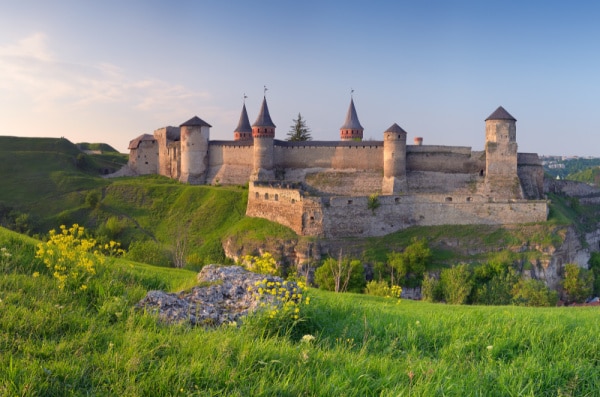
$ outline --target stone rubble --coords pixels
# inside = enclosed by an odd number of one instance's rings
[[[269,282],[279,282],[283,284],[284,280],[279,277],[252,273],[239,266],[230,266],[206,265],[196,277],[201,285],[194,287],[189,291],[184,291],[177,293],[170,293],[154,290],[147,293],[146,297],[139,302],[136,307],[158,315],[161,320],[167,323],[175,323],[188,322],[192,325],[213,326],[235,322],[257,309],[261,302],[267,301],[273,303],[278,301],[272,296],[260,296],[258,292],[259,284],[264,281]],[[288,282],[283,285],[291,294],[293,289],[299,287],[293,282]]]

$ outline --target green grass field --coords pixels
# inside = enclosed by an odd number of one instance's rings
[[[10,254],[0,258],[0,395],[15,396],[190,396],[410,396],[595,396],[600,388],[600,326],[598,308],[546,308],[455,306],[372,297],[310,290],[311,300],[296,331],[286,336],[264,338],[256,322],[216,329],[193,328],[186,325],[164,325],[148,314],[134,310],[134,305],[150,289],[180,290],[194,285],[195,272],[157,267],[120,260],[99,267],[97,276],[85,292],[73,294],[59,291],[49,270],[34,257],[36,241],[0,228],[0,247]],[[302,342],[303,333],[316,336],[313,342]]]

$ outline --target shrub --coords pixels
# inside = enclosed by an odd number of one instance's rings
[[[562,284],[563,289],[567,296],[567,300],[569,303],[585,301],[591,295],[593,287],[593,276],[592,272],[585,269],[581,269],[577,264],[571,263],[565,265],[565,272]]]
[[[393,252],[388,255],[388,264],[392,272],[392,283],[394,283],[393,271],[396,270],[396,277],[400,285],[411,287],[416,287],[420,285],[422,281],[424,273],[431,258],[431,252],[425,239],[416,239],[401,253]]]
[[[542,281],[533,279],[520,279],[518,283],[513,288],[512,295],[513,293],[513,303],[523,306],[555,306],[558,301],[558,296],[557,292],[549,289]]]
[[[495,259],[474,269],[474,291],[472,299],[473,303],[491,305],[501,305],[510,304],[512,300],[512,290],[519,278],[516,272],[510,265],[510,259],[501,253]]]
[[[58,289],[73,291],[87,289],[87,284],[92,276],[96,275],[96,269],[97,265],[103,263],[104,258],[97,249],[96,240],[84,237],[85,229],[75,223],[71,228],[67,229],[65,225],[60,226],[60,234],[53,230],[49,231],[49,240],[38,245],[35,257],[41,259],[46,266],[53,272],[53,277],[58,280]]]
[[[443,300],[443,291],[441,281],[431,275],[426,275],[423,280],[421,290],[421,295],[423,300],[429,302],[439,302]]]
[[[440,278],[441,280],[443,295],[447,303],[454,304],[465,304],[472,288],[472,275],[467,264],[462,264],[451,267],[453,268],[442,270]]]
[[[395,285],[389,286],[387,282],[383,280],[379,281],[371,280],[373,281],[368,282],[365,289],[365,293],[369,295],[377,296],[381,296],[391,298],[391,297],[399,299],[401,298],[402,287]]]
[[[373,212],[371,213],[375,214],[375,210],[380,207],[381,204],[379,200],[379,195],[376,193],[372,194],[368,197],[368,208]]]
[[[88,192],[85,198],[85,201],[86,205],[92,209],[95,209],[98,205],[100,201],[100,194],[97,190],[93,190],[89,192]]]

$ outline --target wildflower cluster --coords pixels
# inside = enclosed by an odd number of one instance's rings
[[[63,225],[60,226],[60,233],[52,229],[49,233],[49,241],[38,244],[36,254],[36,258],[41,259],[48,269],[53,272],[53,277],[58,280],[58,288],[61,290],[69,289],[76,290],[83,290],[87,289],[87,284],[90,278],[96,274],[96,266],[104,262],[104,258],[99,251],[94,239],[84,237],[85,229],[76,224],[69,228]]]
[[[99,245],[98,247],[101,253],[106,256],[114,257],[118,257],[123,256],[126,252],[125,250],[121,248],[121,243],[117,242],[111,240],[109,243],[105,243],[104,245]]]
[[[306,320],[303,316],[302,311],[304,307],[310,304],[310,297],[306,296],[306,288],[303,283],[299,282],[285,281],[280,281],[276,278],[268,278],[258,282],[248,288],[252,292],[259,303],[260,309],[256,318],[264,336],[288,334],[291,332],[298,332],[296,325]]]
[[[278,272],[277,263],[273,256],[269,253],[265,251],[260,257],[251,255],[245,255],[242,259],[242,263],[243,267],[252,272],[257,274],[276,275]]]
[[[373,280],[368,283],[365,291],[368,295],[383,296],[389,298],[394,298],[400,300],[401,296],[402,290],[401,286],[393,285],[390,287],[386,281],[377,281]]]

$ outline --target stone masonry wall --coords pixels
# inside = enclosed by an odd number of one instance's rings
[[[140,141],[138,148],[130,151],[129,162],[129,166],[136,174],[141,175],[154,174],[158,173],[158,161],[159,157],[158,150],[158,144],[156,140]]]
[[[209,149],[209,168],[207,174],[207,184],[242,185],[248,184],[253,167],[253,146],[248,144],[232,145],[218,144],[211,142]]]
[[[322,145],[317,144],[321,142],[310,142],[303,145],[299,142],[294,145],[282,145],[281,142],[276,142],[274,149],[274,166],[282,168],[320,168],[373,170],[378,169],[383,169],[383,143],[378,141],[352,142],[334,142],[336,143],[326,142]]]
[[[249,195],[247,215],[265,218],[282,224],[291,228],[300,235],[313,235],[327,238],[381,236],[416,225],[426,226],[446,224],[513,224],[545,221],[547,217],[547,202],[543,200],[515,200],[495,202],[482,195],[400,195],[378,196],[379,208],[369,209],[369,196],[353,197],[306,197],[296,189],[265,185],[267,186],[251,186]]]

